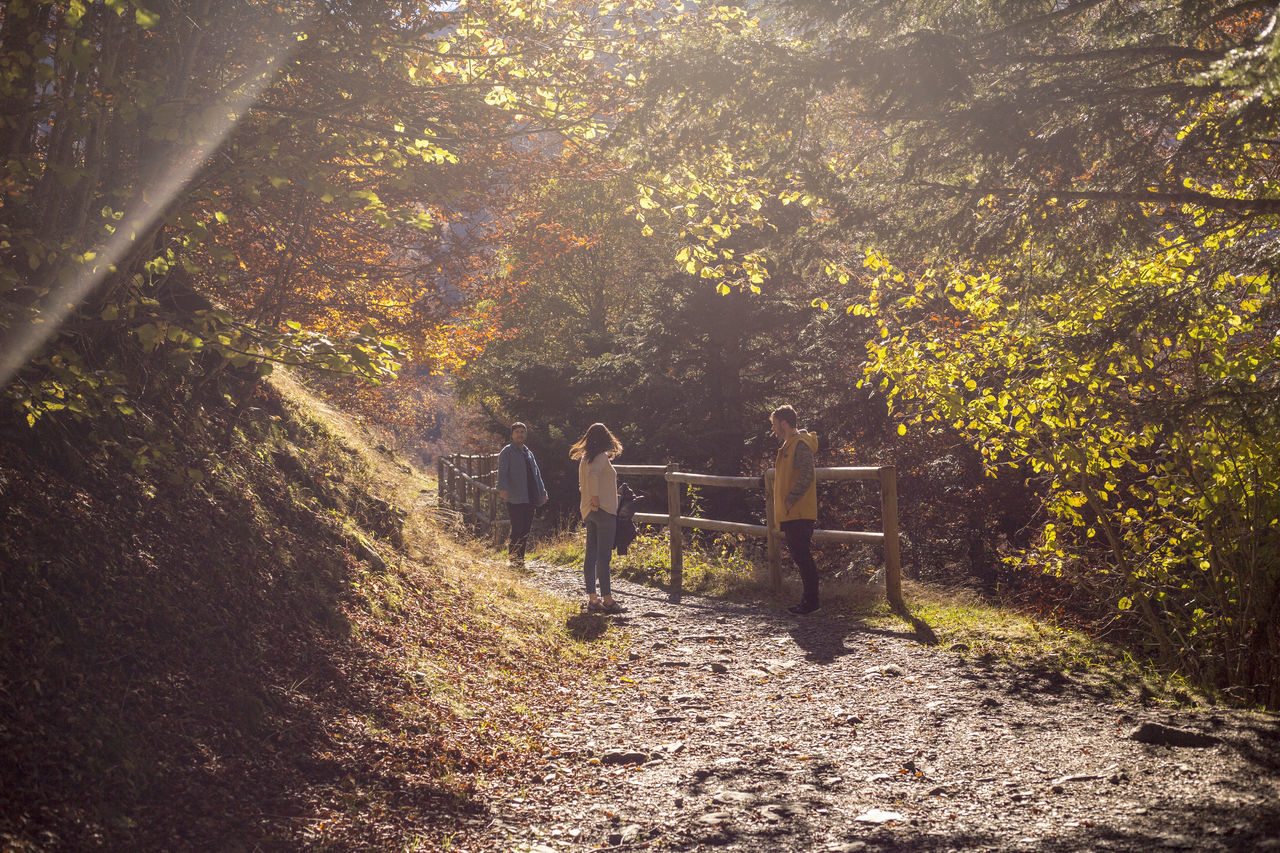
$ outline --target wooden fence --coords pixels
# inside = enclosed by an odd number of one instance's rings
[[[497,454],[455,454],[449,457],[437,456],[438,504],[462,514],[491,536],[495,546],[502,544],[510,527],[510,521],[505,516],[505,504],[498,495],[497,480]]]
[[[761,477],[711,475],[677,471],[674,465],[620,465],[615,465],[618,475],[632,477],[661,477],[666,481],[668,513],[635,513],[635,522],[668,527],[671,570],[670,600],[679,602],[682,592],[684,529],[700,529],[765,538],[771,585],[775,592],[781,589],[781,532],[775,521],[772,467]],[[896,475],[894,466],[816,468],[817,481],[877,480],[881,488],[882,529],[878,531],[814,530],[813,539],[818,542],[863,543],[880,544],[884,550],[886,593],[890,605],[900,611],[905,609],[901,591],[901,566],[899,544]],[[489,530],[496,544],[501,542],[510,522],[498,516],[503,502],[498,498],[496,483],[497,455],[458,455],[437,458],[440,504],[471,516],[481,528]],[[764,490],[767,524],[761,525],[682,515],[681,485]]]

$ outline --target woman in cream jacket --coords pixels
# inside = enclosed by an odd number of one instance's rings
[[[571,448],[570,457],[579,461],[580,512],[586,526],[586,545],[584,559],[584,575],[589,611],[615,612],[620,609],[612,598],[609,566],[616,538],[618,502],[617,474],[610,460],[622,451],[622,445],[603,423],[596,423],[591,425],[579,441]],[[602,597],[596,593],[597,579]]]

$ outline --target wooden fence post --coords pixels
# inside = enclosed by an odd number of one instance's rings
[[[896,472],[894,466],[884,466],[879,469],[882,500],[882,527],[886,573],[885,578],[887,599],[893,609],[899,612],[905,612],[906,608],[901,589],[901,569],[899,543],[898,506],[896,487]]]
[[[765,495],[766,517],[766,553],[771,590],[776,594],[781,592],[782,583],[780,549],[776,518],[776,508],[774,504],[774,486],[775,469],[770,468],[765,471],[763,479]]]
[[[682,529],[680,525],[681,511],[680,484],[667,478],[667,492],[670,544],[671,582],[669,600],[673,603],[679,603],[682,596]],[[675,465],[671,464],[667,466],[667,477],[676,470]]]
[[[437,506],[441,507],[445,506],[446,500],[445,465],[445,460],[443,456],[439,455],[436,460],[438,493]]]
[[[462,458],[461,454],[455,454],[453,458],[454,469],[451,475],[450,491],[451,503],[451,508],[457,511],[461,511],[461,500],[460,487],[463,485],[458,476],[462,471]]]
[[[480,512],[484,507],[485,490],[477,485],[471,485],[475,492],[471,497],[471,517],[475,518],[476,528],[480,528],[484,525],[484,521],[480,519]],[[483,483],[489,473],[489,461],[482,456],[477,456],[475,479]]]
[[[462,510],[464,515],[471,510],[472,500],[471,490],[473,489],[472,482],[468,479],[461,479],[461,487]],[[468,478],[473,478],[475,475],[475,464],[473,456],[470,454],[464,455],[465,463],[465,472]]]
[[[501,545],[499,518],[499,506],[503,504],[497,491],[497,469],[496,462],[492,457],[490,461],[491,469],[486,479],[486,484],[492,488],[488,493],[489,505],[490,533],[495,549]]]

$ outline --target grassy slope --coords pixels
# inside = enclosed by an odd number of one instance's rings
[[[209,397],[198,411],[188,400],[153,399],[145,415],[156,427],[147,442],[173,445],[163,461],[134,470],[135,439],[104,447],[55,424],[33,431],[5,424],[0,449],[0,755],[0,847],[7,849],[415,849],[465,831],[470,790],[483,777],[523,773],[539,740],[538,713],[553,706],[595,653],[566,635],[564,606],[533,597],[499,568],[435,533],[421,475],[370,448],[358,428],[309,399],[286,379],[255,388],[240,406]],[[384,499],[408,510],[405,522]]]

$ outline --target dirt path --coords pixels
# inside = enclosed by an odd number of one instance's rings
[[[1108,850],[1280,851],[1280,719],[1225,711],[1159,709],[1118,703],[1078,681],[967,661],[961,651],[920,645],[911,635],[869,628],[835,612],[797,618],[778,610],[689,597],[672,606],[660,591],[620,581],[614,591],[628,610],[610,618],[630,642],[600,691],[576,697],[568,713],[547,723],[552,743],[540,784],[491,802],[490,849],[550,850],[623,849],[794,851]],[[1204,747],[1148,745],[1129,736],[1143,722],[1209,735],[1214,743]],[[579,576],[570,569],[535,564],[532,582],[571,599],[581,599]],[[570,626],[589,633],[603,627],[603,617],[580,615]]]

